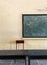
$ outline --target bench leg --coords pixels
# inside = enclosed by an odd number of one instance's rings
[[[25,63],[25,65],[30,65],[30,61],[29,56],[26,56]]]

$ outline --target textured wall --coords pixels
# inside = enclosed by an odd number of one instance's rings
[[[29,1],[25,0],[0,0],[0,49],[15,49],[16,46],[14,42],[14,45],[12,42],[10,45],[10,41],[12,41],[18,39],[22,39],[22,16],[20,15],[25,14],[36,14],[41,13],[39,14],[47,13],[47,0],[27,0]],[[47,49],[47,39],[45,39],[41,38],[43,39],[25,39],[25,49]],[[42,11],[41,11],[37,9],[42,9]]]

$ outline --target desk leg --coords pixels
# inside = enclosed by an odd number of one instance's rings
[[[16,51],[17,49],[17,42],[16,44]]]
[[[25,65],[30,65],[30,61],[29,56],[26,56],[25,63]]]

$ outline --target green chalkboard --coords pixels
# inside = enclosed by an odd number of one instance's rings
[[[23,14],[22,17],[22,37],[27,38],[39,38],[43,37],[47,38],[47,14]]]

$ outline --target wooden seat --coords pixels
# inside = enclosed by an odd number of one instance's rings
[[[16,51],[17,49],[17,44],[23,44],[23,51],[24,49],[24,40],[16,40]]]

